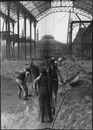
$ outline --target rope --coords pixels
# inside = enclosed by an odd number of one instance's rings
[[[68,13],[68,12],[63,16],[62,17],[57,23],[55,26],[55,27],[65,18]]]

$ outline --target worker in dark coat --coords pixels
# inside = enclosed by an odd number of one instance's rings
[[[39,69],[36,65],[35,66],[33,62],[34,60],[32,57],[30,64],[29,69],[30,67],[31,75],[32,84],[35,78],[36,79],[39,75]],[[37,90],[38,84],[39,83],[35,84],[35,91],[37,95],[38,93],[38,88]],[[33,84],[32,87],[33,89]]]
[[[28,92],[28,88],[26,84],[26,80],[27,80],[29,74],[31,73],[29,68],[27,68],[21,72],[16,71],[17,76],[16,74],[16,80],[18,91],[18,98],[21,99],[21,93],[23,89],[24,92],[24,100],[27,100]]]
[[[51,97],[52,99],[54,94],[54,99],[56,103],[57,98],[58,86],[58,77],[59,75],[60,82],[64,82],[63,81],[62,77],[57,67],[57,65],[55,65],[55,60],[53,59],[55,58],[51,59],[50,64],[48,70],[48,76],[50,80],[49,86],[50,90]]]
[[[50,94],[48,86],[48,82],[47,71],[44,69],[42,69],[40,75],[41,76],[39,76],[35,79],[33,83],[33,87],[35,88],[35,83],[38,82],[39,82],[39,87],[40,85],[39,92],[39,102],[41,114],[41,118],[43,124],[44,121],[45,109],[45,106],[47,106],[48,114],[50,122],[52,122],[53,118],[52,119],[52,114],[50,100]]]

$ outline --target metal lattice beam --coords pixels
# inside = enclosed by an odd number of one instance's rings
[[[1,11],[0,12],[0,17],[1,15],[4,19],[4,16],[7,20],[8,18],[8,16]],[[15,20],[10,17],[11,18],[9,18],[11,22],[17,22]]]
[[[63,7],[65,8],[61,7],[56,7],[58,8],[52,8],[42,13],[42,15],[37,16],[37,20],[39,21],[45,17],[52,13],[63,12],[69,12],[71,9],[71,13],[76,13],[80,15],[84,16],[90,19],[91,21],[92,17],[89,13],[88,15],[87,12],[83,12],[74,8],[74,12],[72,8],[68,7]]]
[[[88,18],[92,19],[92,0],[60,0],[54,1],[56,0],[52,0],[48,1],[25,1],[15,2],[17,1],[11,2],[12,4],[10,10],[11,10],[10,15],[10,17],[16,20],[16,14],[18,7],[20,10],[20,17],[24,16],[24,13],[26,13],[26,15],[29,19],[30,16],[35,22],[35,20],[39,21],[43,18],[52,13],[61,12],[69,12],[71,9],[71,13],[76,13],[84,16]],[[7,2],[0,2],[5,6]],[[16,3],[18,4],[15,4]],[[16,5],[18,6],[15,6]]]
[[[41,14],[36,17],[38,21],[39,21],[48,15],[52,13],[61,12],[69,12],[71,9],[71,13],[76,13],[80,15],[84,16],[90,19],[92,19],[92,9],[90,8],[91,11],[86,12],[88,11],[84,10],[83,6],[82,8],[80,8],[79,4],[81,4],[77,2],[77,7],[75,3],[77,0],[73,1],[69,1],[71,2],[67,1],[66,2],[63,0],[61,1],[53,1],[51,4],[51,8],[50,9],[45,11]],[[79,6],[79,10],[78,7],[78,5]],[[81,3],[82,5],[82,2]]]
[[[26,17],[30,18],[31,20],[31,17],[33,21],[36,22],[37,21],[35,17],[23,6],[20,2],[13,2],[18,8],[24,12],[25,15],[26,13]]]

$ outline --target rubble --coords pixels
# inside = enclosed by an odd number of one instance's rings
[[[69,84],[67,85],[65,85],[65,88],[68,88],[69,85],[73,89],[69,89],[66,95],[66,97],[60,109],[60,111],[57,117],[55,124],[53,128],[56,129],[90,129],[92,130],[92,82],[91,77],[89,80],[87,76],[88,75],[90,74],[92,77],[91,73],[87,73],[84,69],[83,67],[69,59],[67,59],[62,65],[59,69],[65,83]],[[59,94],[58,99],[58,104],[60,104],[61,99],[64,97],[66,91],[63,91],[63,86],[60,86]],[[57,105],[58,108],[60,106],[58,105]]]

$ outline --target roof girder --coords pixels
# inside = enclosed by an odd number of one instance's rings
[[[30,19],[31,19],[35,22],[37,22],[36,18],[23,6],[20,2],[13,2],[18,8],[20,10],[25,14],[26,14],[26,16]]]
[[[17,1],[11,2],[14,6],[12,7],[14,8],[15,8],[15,10],[14,14],[16,11],[16,8],[18,9],[20,9],[21,15],[22,13],[23,17],[26,12],[26,17],[29,18],[34,19],[31,21],[39,21],[43,18],[51,13],[58,12],[66,12],[70,10],[74,13],[75,12],[79,14],[90,18],[91,20],[92,14],[92,0],[60,0],[54,1],[56,0],[52,0],[48,1],[26,1],[28,2],[24,1],[16,2]],[[17,7],[16,7],[17,8],[14,7],[15,5],[15,3]],[[6,2],[1,2],[4,3],[8,3]],[[31,4],[31,9],[30,7]],[[56,5],[53,5],[54,4]]]
[[[77,8],[75,8],[75,2],[79,0],[76,0],[72,2],[70,1],[72,0],[66,0],[64,3],[64,0],[60,1],[52,1],[51,6],[52,7],[48,10],[47,10],[41,14],[36,17],[38,20],[39,21],[48,15],[52,13],[59,12],[69,12],[71,10],[72,13],[77,13],[81,15],[85,16],[91,19],[92,19],[92,10],[90,7],[91,11],[89,12],[85,11],[81,9],[81,10]],[[68,2],[69,1],[71,2]],[[91,6],[92,8],[92,5]]]
[[[8,19],[12,22],[17,22],[15,20],[10,17],[9,17],[1,11],[0,10],[0,14],[3,18]]]
[[[31,14],[32,13],[28,11],[30,10],[26,10],[28,9],[24,7],[26,6],[23,6],[20,2],[12,1],[14,2],[10,2],[10,13],[13,13],[16,17],[16,18],[13,19],[17,19],[17,10],[19,10],[20,13],[24,16],[25,15],[29,20],[30,18],[33,22],[37,22],[36,18]],[[2,2],[1,1],[2,5],[4,5],[5,10],[7,7],[7,2]],[[4,12],[3,11],[3,13],[4,13]]]

